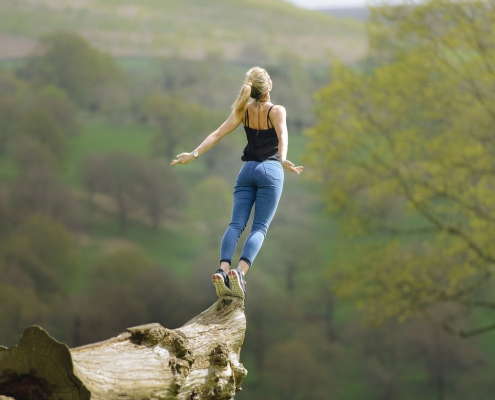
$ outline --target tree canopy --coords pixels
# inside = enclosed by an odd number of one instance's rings
[[[53,84],[67,91],[73,100],[80,105],[87,107],[96,107],[95,100],[95,93],[101,85],[119,81],[122,77],[122,73],[114,59],[109,55],[100,51],[92,46],[82,37],[74,33],[61,31],[62,32],[53,32],[42,37],[39,46],[22,72],[22,74],[40,85]]]
[[[476,308],[495,309],[495,301],[485,292],[493,283],[495,252],[492,239],[495,233],[495,174],[493,128],[495,113],[493,98],[495,86],[495,10],[485,1],[459,2],[433,0],[414,6],[374,8],[369,29],[376,68],[369,74],[358,73],[338,63],[334,64],[332,83],[317,93],[318,124],[307,132],[311,139],[307,160],[318,172],[318,178],[325,184],[325,196],[330,208],[341,216],[343,231],[356,236],[367,235],[368,240],[351,240],[352,260],[335,264],[334,275],[337,294],[354,297],[372,321],[380,323],[390,318],[404,319],[419,312],[437,322],[452,333],[468,336],[495,329],[495,325],[480,326],[463,325],[458,316]],[[456,307],[439,321],[432,316],[432,309],[448,304]]]

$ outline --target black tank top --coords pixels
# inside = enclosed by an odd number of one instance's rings
[[[246,109],[245,116],[245,124],[244,128],[246,133],[248,143],[244,150],[243,155],[241,158],[242,161],[251,161],[280,160],[278,152],[278,136],[269,115],[273,105],[269,109],[267,116],[267,125],[268,129],[256,129],[249,127],[249,118],[248,109]]]

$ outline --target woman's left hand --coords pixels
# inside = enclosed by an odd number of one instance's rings
[[[281,163],[284,169],[288,170],[288,171],[297,173],[298,175],[302,172],[303,168],[303,166],[298,166],[296,167],[292,162],[288,160],[285,160],[281,162]]]
[[[173,160],[171,164],[171,165],[180,164],[187,164],[194,160],[194,157],[192,153],[182,153],[178,155],[177,154],[177,159]]]

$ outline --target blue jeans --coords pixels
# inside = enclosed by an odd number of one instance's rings
[[[282,191],[284,179],[284,169],[279,161],[266,160],[262,162],[254,161],[248,161],[242,167],[237,177],[233,193],[233,208],[231,221],[223,237],[221,245],[221,262],[231,262],[236,245],[241,234],[245,228],[251,213],[251,209],[255,203],[254,217],[251,232],[245,243],[240,260],[244,260],[247,264],[251,266],[261,247],[272,219],[277,208]]]

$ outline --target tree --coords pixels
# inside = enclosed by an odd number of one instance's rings
[[[194,146],[199,145],[200,141],[220,125],[221,121],[221,116],[217,113],[203,109],[200,105],[193,103],[187,103],[175,96],[171,96],[163,94],[157,94],[148,98],[143,106],[143,116],[151,125],[155,126],[157,130],[153,140],[152,146],[154,154],[161,155],[171,159],[175,156],[177,151],[188,151]]]
[[[45,87],[31,95],[27,110],[17,116],[20,121],[19,134],[12,142],[13,157],[22,171],[31,167],[50,166],[60,169],[64,167],[67,154],[67,137],[78,135],[79,131],[79,123],[77,119],[77,109],[67,97],[66,93],[55,87]]]
[[[31,108],[44,109],[58,122],[66,137],[70,137],[77,136],[80,132],[80,124],[78,118],[78,110],[75,104],[71,100],[67,93],[67,92],[54,85],[41,87],[32,97],[31,104]]]
[[[36,107],[29,110],[24,117],[21,129],[24,135],[35,141],[45,148],[50,156],[52,166],[62,168],[65,163],[67,148],[67,142],[65,134],[62,127],[57,120],[55,116],[45,109],[40,107]]]
[[[30,171],[32,172],[39,168],[43,169],[43,171],[50,170],[58,165],[58,163],[51,151],[39,141],[33,138],[26,136],[22,136],[15,139],[10,147],[10,153],[12,160],[16,163],[19,170],[23,173]]]
[[[3,271],[10,268],[21,271],[32,281],[27,286],[33,286],[42,298],[47,298],[53,293],[64,293],[77,270],[77,253],[73,239],[63,226],[52,221],[46,216],[35,215],[28,218],[11,233],[2,244],[0,251],[3,261]]]
[[[14,96],[2,96],[0,99],[0,154],[3,154],[6,150],[7,144],[14,135],[17,130],[20,118],[21,112],[20,106],[18,102]]]
[[[143,162],[137,157],[127,153],[121,152],[114,152],[102,157],[93,167],[89,168],[89,164],[87,160],[83,163],[87,166],[83,170],[85,183],[90,184],[90,191],[96,188],[101,192],[109,196],[113,199],[114,204],[118,217],[120,231],[124,234],[126,233],[128,221],[131,213],[137,209],[139,205],[137,200],[139,192],[141,188],[141,172]],[[95,157],[93,154],[92,158],[94,161]],[[100,171],[98,167],[102,168]]]
[[[128,220],[131,216],[141,212],[140,219],[148,217],[154,229],[158,229],[160,223],[167,213],[176,205],[183,201],[185,195],[184,189],[174,173],[169,169],[152,162],[147,162],[131,154],[120,152],[114,152],[107,155],[89,154],[82,160],[81,171],[82,178],[90,194],[90,199],[92,206],[94,194],[98,192],[106,195],[113,199],[114,205],[112,212],[116,210],[119,220],[119,226],[122,233],[126,232]]]
[[[171,211],[173,207],[183,204],[186,198],[186,193],[184,188],[174,171],[169,168],[169,163],[162,165],[156,162],[147,162],[143,167],[141,173],[141,189],[138,194],[138,198],[141,205],[145,211],[155,231],[159,228],[161,222]]]
[[[27,325],[38,324],[48,325],[62,340],[68,340],[71,336],[72,317],[69,299],[69,293],[75,278],[79,273],[78,254],[72,237],[61,224],[55,222],[46,216],[34,215],[27,218],[21,223],[14,227],[2,241],[0,248],[0,274],[2,278],[0,286],[0,335],[5,344],[14,344],[18,339],[18,331],[24,329]]]
[[[16,77],[8,71],[1,70],[0,73],[0,156],[6,151],[7,145],[11,138],[18,132],[19,124],[21,119],[22,111],[21,99],[22,95],[26,90],[26,83]]]
[[[492,238],[495,233],[495,205],[493,194],[495,179],[493,128],[495,112],[492,96],[495,86],[495,55],[491,50],[495,45],[494,24],[495,12],[488,2],[478,1],[463,3],[445,0],[431,0],[413,7],[404,6],[376,8],[370,30],[376,53],[383,52],[383,63],[369,75],[361,75],[337,63],[333,69],[333,82],[316,94],[318,124],[307,132],[312,143],[306,160],[318,170],[317,177],[325,186],[325,197],[332,211],[338,213],[343,231],[357,239],[347,240],[349,257],[333,264],[336,294],[353,297],[367,311],[368,319],[379,323],[391,318],[403,319],[418,313],[428,317],[435,305],[447,303],[456,305],[456,313],[434,321],[452,333],[465,337],[483,333],[495,329],[495,325],[462,327],[455,324],[457,313],[476,309],[495,310],[495,301],[487,290],[492,285],[495,254]],[[385,49],[378,47],[385,36],[390,38]]]
[[[41,37],[39,46],[24,68],[20,72],[21,76],[31,79],[38,85],[55,85],[65,90],[76,103],[86,108],[97,109],[98,105],[95,101],[94,94],[102,85],[120,81],[123,76],[121,71],[113,58],[93,47],[84,39],[76,34],[68,32],[54,32]]]
[[[352,368],[351,372],[355,378],[366,385],[366,391],[375,394],[370,396],[371,399],[401,399],[410,396],[414,398],[429,398],[438,400],[456,398],[463,398],[461,388],[470,377],[479,377],[480,372],[486,369],[486,358],[475,343],[454,336],[430,324],[422,318],[416,317],[402,323],[390,321],[379,327],[364,327],[357,319],[343,327],[343,343],[347,343],[350,353],[344,357],[349,364],[359,364],[360,368]],[[472,394],[478,398],[482,391]],[[418,383],[418,376],[424,376]],[[336,360],[338,366],[340,360]]]
[[[77,215],[77,206],[69,189],[60,182],[54,172],[48,166],[41,164],[33,164],[28,168],[21,172],[14,182],[10,193],[11,203],[11,209],[18,220],[22,220],[33,214],[41,214],[62,222],[69,224],[75,222]],[[39,160],[43,153],[36,153],[37,148],[28,146],[24,150],[32,150],[31,154],[33,159],[28,162]],[[22,155],[27,158],[28,154]]]
[[[94,89],[93,97],[94,107],[102,114],[109,117],[110,121],[117,123],[121,123],[129,120],[129,115],[131,111],[131,103],[133,95],[131,96],[130,88],[122,82],[109,81],[101,84]]]
[[[429,390],[434,393],[437,400],[442,400],[451,398],[451,394],[457,392],[456,387],[461,385],[456,376],[463,376],[470,372],[474,375],[479,374],[479,371],[485,367],[487,359],[475,346],[468,341],[463,341],[458,338],[448,334],[442,330],[427,324],[423,321],[416,321],[409,325],[411,329],[408,340],[412,347],[418,350],[420,357],[420,362],[424,363],[424,368],[426,371]]]

